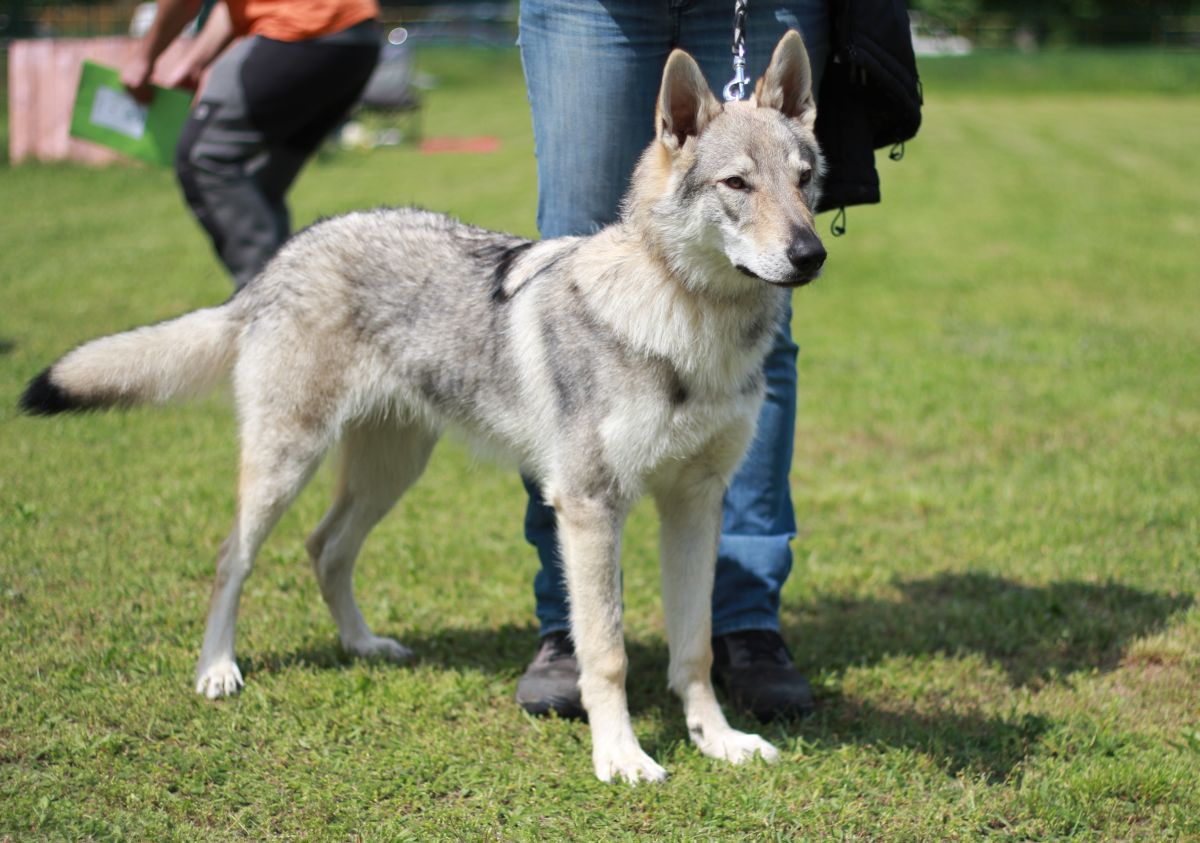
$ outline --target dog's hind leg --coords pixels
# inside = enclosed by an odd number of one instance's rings
[[[554,495],[552,500],[556,513],[568,589],[572,637],[580,666],[579,686],[592,731],[594,773],[604,782],[618,777],[630,782],[664,780],[668,773],[642,750],[632,729],[625,687],[627,660],[623,637],[619,553],[619,540],[626,510],[606,499],[582,495]]]
[[[436,434],[416,425],[398,426],[394,423],[377,422],[354,425],[344,433],[337,491],[334,502],[306,544],[322,594],[336,623],[343,648],[351,654],[362,657],[380,657],[401,662],[412,653],[395,640],[373,635],[356,604],[353,592],[353,575],[355,560],[368,533],[422,473],[437,439]]]
[[[663,607],[670,651],[669,686],[682,700],[690,738],[705,755],[741,764],[758,754],[768,761],[777,761],[778,751],[761,737],[732,729],[726,720],[712,688],[711,602],[725,484],[718,475],[697,465],[680,469],[670,483],[654,490],[661,521],[660,546]]]
[[[262,425],[253,420],[243,422],[238,507],[234,529],[221,547],[204,640],[196,672],[196,692],[213,699],[235,693],[244,682],[234,657],[234,643],[240,595],[260,547],[283,513],[311,476],[326,448],[328,438],[297,425]]]

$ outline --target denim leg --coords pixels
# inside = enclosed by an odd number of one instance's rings
[[[790,302],[764,366],[767,394],[752,444],[726,492],[713,596],[713,635],[720,635],[747,629],[779,629],[780,592],[792,568],[791,540],[796,530],[789,480],[795,428],[797,347],[791,336]],[[748,73],[754,81],[764,72],[777,42],[788,28],[799,28],[805,42],[817,87],[828,49],[829,25],[826,1],[793,3],[750,3],[746,29]],[[712,88],[719,92],[732,76],[730,48],[731,20],[727,3],[700,2],[688,7],[681,17],[680,45],[696,58]]]
[[[711,85],[718,93],[731,76],[732,5],[723,0],[523,0],[520,9],[520,45],[532,112],[539,183],[537,227],[544,238],[589,233],[616,219],[619,203],[640,153],[653,138],[653,113],[665,60],[675,46],[695,56]],[[714,599],[714,632],[720,634],[738,629],[778,627],[779,592],[791,568],[790,539],[795,533],[788,482],[794,429],[796,347],[790,339],[790,316],[783,324],[766,366],[768,397],[754,442],[728,493]],[[761,76],[783,31],[797,26],[803,33],[815,74],[820,72],[829,41],[825,0],[806,0],[798,3],[750,3],[747,30],[748,72]],[[541,566],[534,583],[541,634],[570,627],[553,510],[544,504],[537,486],[526,478],[529,500],[525,524],[526,539],[537,549]]]
[[[791,539],[795,536],[796,527],[789,482],[795,432],[797,347],[791,338],[789,305],[765,364],[766,396],[752,444],[726,492],[713,599],[713,635],[720,635],[747,629],[778,629],[781,590],[792,568]]]
[[[615,220],[632,171],[641,152],[653,137],[653,116],[662,69],[672,47],[670,21],[653,3],[582,0],[532,0],[520,4],[519,39],[532,114],[539,187],[537,223],[542,238],[588,234]]]
[[[519,6],[519,40],[532,113],[539,185],[537,224],[543,238],[591,233],[616,219],[618,207],[640,153],[653,137],[653,116],[662,68],[671,49],[670,19],[655,4],[638,2],[610,3],[597,0],[527,0]],[[525,523],[525,538],[536,548],[541,566],[534,579],[540,634],[569,628],[569,615],[554,513],[533,481],[523,477],[529,495]]]
[[[553,509],[543,501],[541,491],[536,482],[522,475],[528,498],[524,527],[526,540],[534,547],[538,555],[540,566],[534,578],[534,591],[536,603],[536,613],[539,623],[539,635],[543,636],[551,632],[569,629],[569,613],[566,586],[556,531],[556,517]]]

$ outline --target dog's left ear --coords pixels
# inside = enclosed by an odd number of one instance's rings
[[[679,152],[688,138],[697,136],[720,111],[721,107],[708,85],[698,65],[692,57],[684,51],[676,49],[670,55],[665,67],[656,112],[656,130],[659,140],[672,152]]]
[[[812,92],[812,74],[808,56],[801,37],[795,30],[789,30],[776,47],[767,70],[756,85],[755,97],[759,106],[777,109],[789,118],[798,120],[806,129],[812,130],[816,116],[816,107]]]

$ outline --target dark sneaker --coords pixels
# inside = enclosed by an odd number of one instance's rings
[[[794,665],[789,651],[780,634],[773,630],[746,630],[714,637],[712,641],[714,659],[712,673],[715,684],[726,692],[735,707],[756,717],[762,722],[803,717],[812,713],[814,705],[810,684]]]
[[[579,668],[573,645],[566,630],[549,633],[542,638],[538,652],[517,684],[516,701],[530,714],[542,716],[555,712],[559,717],[573,719],[586,719],[578,686]]]

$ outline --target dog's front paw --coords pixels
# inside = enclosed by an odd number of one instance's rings
[[[344,644],[345,650],[353,656],[359,658],[383,660],[399,663],[410,660],[413,656],[413,652],[395,640],[390,638],[372,635],[354,642]]]
[[[667,771],[646,754],[636,743],[628,746],[612,747],[606,750],[597,749],[593,753],[593,763],[596,776],[602,781],[609,782],[616,778],[620,778],[631,784],[641,781],[655,782],[664,781],[668,776]]]
[[[779,752],[774,746],[757,735],[742,732],[729,728],[716,730],[695,726],[690,729],[690,737],[704,755],[738,764],[746,763],[757,754],[770,764],[779,760]]]
[[[236,663],[231,659],[221,659],[198,672],[198,676],[195,688],[196,692],[211,700],[234,695],[244,684],[244,680]]]

